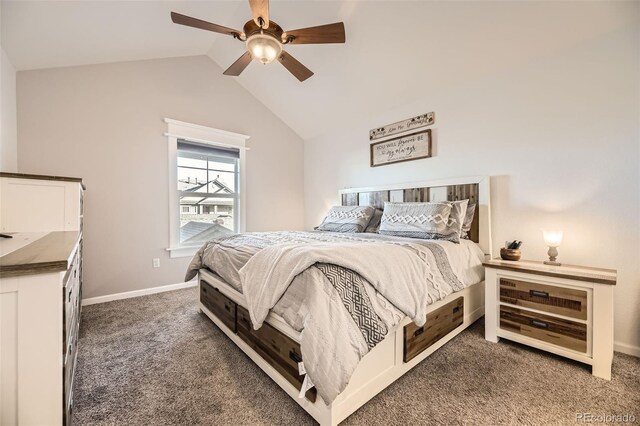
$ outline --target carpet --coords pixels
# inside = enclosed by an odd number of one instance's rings
[[[74,398],[75,404],[73,419],[74,425],[313,425],[314,421],[207,318],[197,310],[197,288],[180,290],[84,307],[82,313]],[[640,359],[617,353],[614,358],[612,382],[591,376],[589,366],[504,340],[497,344],[484,341],[484,320],[479,320],[381,393],[347,419],[340,425],[544,425],[577,424],[577,413],[597,415],[632,415],[640,423]]]

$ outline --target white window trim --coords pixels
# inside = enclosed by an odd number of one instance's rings
[[[238,210],[240,214],[239,221],[239,231],[244,233],[246,222],[246,172],[245,161],[247,148],[246,143],[250,136],[226,131],[167,118],[163,119],[167,126],[167,131],[164,135],[168,138],[169,190],[169,215],[170,225],[169,246],[166,250],[170,252],[170,258],[193,256],[201,246],[180,246],[179,223],[180,211],[177,187],[177,140],[181,139],[210,145],[218,147],[239,148],[240,178],[239,189],[240,195]]]

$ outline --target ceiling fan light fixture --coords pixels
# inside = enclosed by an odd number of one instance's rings
[[[264,33],[258,33],[260,34],[255,34],[247,38],[246,45],[253,58],[264,64],[268,64],[279,57],[282,51],[282,43],[272,36]]]

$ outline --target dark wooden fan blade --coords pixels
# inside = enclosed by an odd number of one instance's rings
[[[344,23],[340,22],[336,23],[288,31],[283,36],[283,41],[293,44],[311,44],[334,43],[345,43],[345,32]]]
[[[239,37],[241,33],[240,31],[219,25],[184,15],[175,12],[171,12],[171,18],[174,23],[187,26],[210,31],[230,35],[235,37]]]
[[[259,26],[266,29],[269,25],[269,0],[249,0],[250,7],[252,12],[254,22]],[[264,22],[263,23],[259,22],[261,17]]]
[[[285,51],[283,51],[281,55],[278,59],[281,64],[297,78],[301,82],[307,79],[313,75],[313,72],[311,71],[298,61],[292,56]]]
[[[235,61],[223,74],[231,76],[239,76],[244,70],[248,66],[252,59],[250,52],[248,51]]]

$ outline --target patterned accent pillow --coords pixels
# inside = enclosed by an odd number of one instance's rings
[[[320,231],[343,232],[363,232],[373,215],[374,211],[374,207],[368,206],[334,206],[328,212],[321,225],[315,228]]]
[[[414,238],[431,239],[437,239],[447,237],[447,226],[450,214],[453,206],[452,203],[441,202],[431,203],[405,203],[385,202],[384,208],[379,231],[380,234]]]
[[[476,207],[476,203],[468,204],[466,213],[461,230],[461,239],[470,239],[469,234],[471,227],[475,214]]]
[[[370,221],[365,230],[366,233],[378,233],[383,213],[383,210],[381,209],[376,208]]]
[[[443,239],[458,243],[460,242],[461,231],[466,215],[469,199],[459,201],[449,202],[452,206],[451,212],[447,222],[447,227],[444,233],[445,237],[437,239]]]

